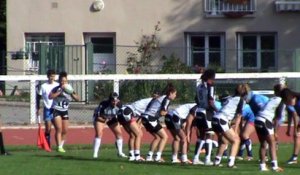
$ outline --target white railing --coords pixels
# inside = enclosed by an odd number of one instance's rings
[[[68,75],[68,79],[73,81],[92,80],[114,80],[114,91],[119,93],[119,85],[122,80],[189,80],[199,82],[200,74],[137,74],[139,75],[133,74],[113,74],[109,75],[101,74],[95,75]],[[284,84],[287,78],[295,78],[300,79],[300,72],[279,72],[275,73],[216,73],[216,79],[223,80],[236,80],[259,79],[278,79],[279,83],[280,82]],[[27,81],[30,85],[30,123],[33,124],[36,122],[36,108],[35,110],[36,102],[36,86],[38,81],[42,81],[47,79],[45,75],[0,75],[0,81],[20,81],[24,82]]]
[[[276,10],[277,12],[286,11],[300,11],[300,1],[290,0],[276,0],[275,2]]]
[[[256,10],[256,0],[245,0],[245,3],[231,3],[230,1],[226,0],[205,0],[204,3],[204,10],[207,15],[222,15],[225,13],[235,12],[238,13],[246,13],[251,14],[255,12]]]

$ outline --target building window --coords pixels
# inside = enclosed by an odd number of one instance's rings
[[[276,43],[276,34],[272,33],[254,34],[240,33],[242,34],[238,34],[238,52],[239,70],[245,71],[245,70],[262,72],[275,70],[277,66]]]
[[[212,66],[223,67],[224,63],[224,54],[225,56],[224,49],[224,34],[210,33],[197,34],[193,34],[189,33],[186,38],[187,38],[187,56],[188,60],[187,61],[189,66],[196,66],[205,67]]]
[[[29,70],[33,71],[37,71],[39,66],[39,61],[37,57],[38,49],[38,45],[42,43],[49,45],[64,45],[65,41],[65,38],[63,33],[26,33],[25,36],[25,52],[28,56],[28,66]]]

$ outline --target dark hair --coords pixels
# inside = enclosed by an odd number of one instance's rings
[[[207,81],[209,79],[214,79],[215,77],[215,71],[212,69],[208,69],[206,70],[205,70],[203,74],[202,74],[200,78],[202,79],[200,80]]]
[[[118,93],[114,92],[110,94],[109,97],[109,101],[113,101],[114,100],[119,99],[119,97]]]
[[[281,93],[282,91],[285,87],[285,85],[281,84],[276,84],[275,86],[274,84],[273,91],[274,89],[274,94],[277,96],[281,96]]]
[[[285,88],[281,91],[280,95],[283,101],[286,102],[291,99],[295,97],[299,98],[300,96],[300,94],[289,89],[290,88]]]
[[[238,84],[236,88],[235,89],[235,96],[239,96],[243,97],[247,95],[249,92],[250,88],[248,84]]]
[[[164,90],[164,91],[167,96],[171,95],[169,94],[172,93],[176,91],[176,89],[173,85],[172,83],[168,83]]]
[[[63,77],[67,77],[67,73],[64,71],[63,71],[59,73],[59,83]]]
[[[47,76],[48,78],[52,75],[57,73],[52,69],[49,69],[47,72]]]

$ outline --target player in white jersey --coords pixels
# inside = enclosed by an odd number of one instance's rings
[[[53,120],[53,109],[52,107],[53,99],[49,99],[49,95],[53,88],[57,87],[59,84],[59,83],[55,81],[55,71],[53,70],[49,70],[48,69],[47,74],[48,81],[42,84],[38,91],[37,98],[37,115],[39,115],[41,111],[40,106],[40,100],[42,97],[43,101],[43,114],[45,125],[45,137],[48,143],[49,147],[51,147],[51,142],[50,144],[51,137],[50,139],[51,133],[51,128]]]
[[[54,126],[56,131],[55,135],[56,141],[57,147],[58,145],[57,151],[61,153],[62,153],[66,152],[63,147],[68,129],[69,123],[69,118],[68,114],[69,104],[72,99],[76,100],[74,101],[79,101],[79,96],[74,92],[76,91],[70,92],[65,91],[65,86],[66,88],[68,84],[67,73],[62,71],[59,75],[59,84],[57,87],[53,88],[49,95],[49,99],[53,99],[53,107],[54,111],[53,112],[54,122]]]
[[[284,170],[278,166],[276,148],[276,130],[275,130],[277,125],[280,121],[281,119],[284,106],[284,105],[280,96],[279,98],[281,92],[284,87],[284,85],[278,84],[274,86],[274,91],[275,97],[270,98],[270,99],[261,111],[259,111],[255,120],[255,126],[256,130],[260,143],[259,155],[260,157],[260,170],[263,171],[269,171],[269,170],[266,165],[266,153],[267,149],[265,143],[268,143],[271,155],[272,170],[278,172],[280,172]]]
[[[128,148],[129,146],[129,161],[134,161],[134,160],[138,161],[142,161],[145,159],[144,158],[140,156],[140,151],[141,139],[143,134],[141,128],[141,122],[140,117],[143,112],[145,112],[145,109],[152,99],[153,98],[146,98],[134,102],[130,104],[126,105],[119,111],[118,118],[119,123],[123,126],[125,130],[129,135]],[[158,94],[154,93],[153,96],[154,97]]]
[[[244,85],[238,85],[235,90],[235,95],[233,96],[223,95],[220,99],[222,104],[222,108],[213,116],[212,123],[213,130],[217,133],[219,142],[219,146],[215,160],[214,165],[219,166],[221,162],[222,156],[229,142],[231,143],[231,150],[228,165],[229,168],[235,168],[235,158],[237,154],[240,142],[240,139],[238,133],[240,123],[242,114],[242,110],[245,103],[244,98],[247,94],[247,90]]]
[[[165,117],[165,123],[167,128],[170,132],[173,137],[172,148],[172,153],[173,151],[172,158],[172,163],[180,163],[180,162],[189,164],[192,163],[188,158],[187,155],[187,137],[185,131],[185,127],[184,129],[186,118],[190,115],[195,115],[196,103],[186,103],[188,104],[179,105],[177,108],[169,110],[167,115]],[[178,155],[179,149],[180,147],[181,156],[181,160],[178,159]]]
[[[142,115],[142,122],[147,131],[152,134],[154,138],[151,143],[149,151],[147,155],[146,161],[153,161],[153,154],[155,150],[156,152],[156,156],[154,160],[157,162],[164,162],[164,161],[161,156],[168,139],[168,138],[167,134],[165,130],[161,125],[159,119],[161,116],[165,116],[167,113],[170,101],[175,99],[176,97],[177,92],[174,86],[170,84],[168,84],[166,90],[166,95],[157,98],[153,98]]]
[[[211,69],[209,69],[204,71],[204,72],[201,76],[201,82],[197,87],[195,100],[197,104],[197,108],[195,114],[197,127],[200,133],[199,137],[197,141],[195,149],[195,153],[200,152],[203,146],[205,146],[204,147],[206,151],[205,161],[205,165],[213,165],[212,161],[211,160],[211,154],[213,146],[213,136],[214,132],[212,131],[211,122],[212,117],[217,110],[216,105],[215,107],[214,96],[215,96],[214,91],[215,71]],[[200,163],[199,158],[199,154],[195,154],[193,161],[195,165]]]

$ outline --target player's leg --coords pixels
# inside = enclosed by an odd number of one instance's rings
[[[234,168],[235,162],[235,158],[237,154],[239,148],[240,142],[240,138],[238,134],[234,132],[234,131],[231,127],[230,129],[224,132],[224,136],[231,144],[231,148],[230,155],[228,163],[228,167],[232,168],[233,166]]]
[[[122,157],[126,158],[127,157],[126,154],[123,153],[123,140],[122,131],[120,125],[117,121],[116,119],[113,119],[108,122],[107,123],[109,127],[112,131],[114,134],[116,138],[116,140],[115,144],[118,151],[118,156],[120,157]]]
[[[96,121],[98,120],[94,121],[95,137],[93,145],[93,158],[98,158],[98,154],[100,147],[101,143],[101,139],[103,135],[103,130],[105,126],[105,123],[100,121]]]
[[[50,148],[51,146],[51,130],[53,118],[53,109],[49,109],[44,107],[43,112],[44,119],[45,125],[45,137],[49,146]]]
[[[63,146],[64,146],[66,138],[68,132],[69,124],[69,119],[67,115],[64,115],[62,118],[62,127],[61,140],[61,144],[58,146],[64,150]]]
[[[1,128],[1,121],[0,124],[0,147],[1,155],[10,155],[8,154],[10,153],[6,152],[4,144],[3,134]]]
[[[242,134],[241,133],[242,138],[241,136],[242,141],[245,145],[245,147],[247,151],[247,160],[251,160],[253,159],[252,146],[252,142],[250,138],[250,136],[254,131],[255,133],[255,130],[254,123],[248,121],[246,124]]]
[[[139,125],[136,121],[131,121],[129,126],[131,131],[131,134],[135,135],[134,136],[133,144],[134,152],[133,151],[135,160],[140,161],[144,159],[140,156],[140,149],[142,136],[143,134],[141,129]]]
[[[55,138],[57,147],[57,151],[60,152],[64,152],[59,146],[61,145],[62,137],[62,119],[60,115],[55,113],[54,118],[53,122],[54,120],[55,133]]]
[[[156,155],[155,161],[160,162],[164,162],[164,161],[161,157],[163,151],[167,142],[168,138],[168,136],[164,128],[161,127],[159,123],[158,126],[159,124],[158,128],[162,128],[160,129],[155,133],[159,136],[160,140],[158,145],[158,149]]]

